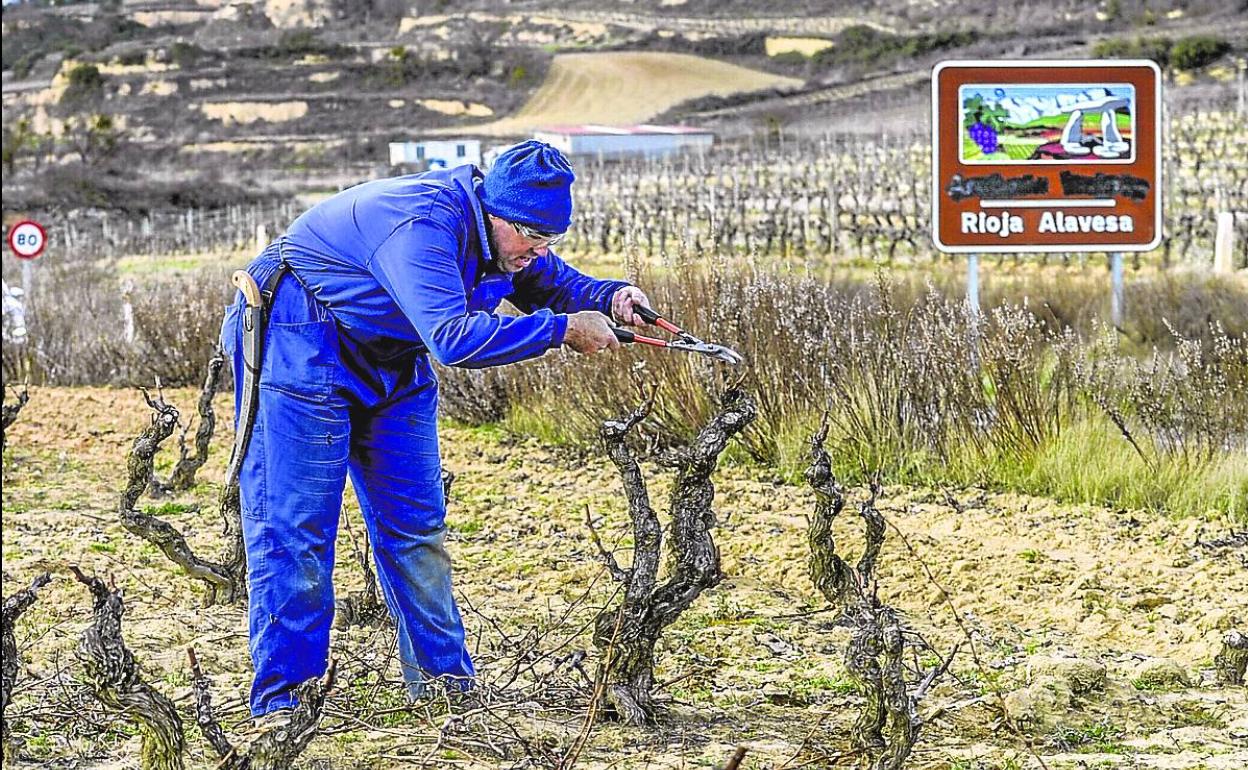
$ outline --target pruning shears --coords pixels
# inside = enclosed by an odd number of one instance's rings
[[[678,340],[669,340],[641,335],[625,329],[613,327],[616,338],[622,343],[638,343],[652,346],[702,354],[731,365],[740,365],[744,360],[737,352],[725,346],[706,342],[690,334],[648,307],[637,305],[633,309],[646,322],[677,336]]]

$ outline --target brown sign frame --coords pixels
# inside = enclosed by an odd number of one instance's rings
[[[1149,251],[1159,246],[1163,236],[1162,203],[1162,113],[1161,72],[1156,63],[1148,60],[958,60],[938,63],[932,71],[932,238],[937,250],[948,253]],[[1012,87],[1018,93],[1084,89],[1109,94],[1096,100],[1071,102],[1068,95],[1062,104],[1072,110],[1051,158],[1044,158],[1038,145],[1030,158],[1014,160],[969,160],[963,156],[969,138],[964,135],[966,102],[960,96],[963,88],[992,89],[998,95]],[[1130,116],[1130,142],[1109,135],[1118,130],[1120,101],[1126,101]],[[1101,135],[1083,135],[1083,117],[1100,109]],[[980,138],[993,147],[997,133]],[[1132,97],[1115,97],[1114,86]],[[1089,145],[1080,150],[1079,138]]]

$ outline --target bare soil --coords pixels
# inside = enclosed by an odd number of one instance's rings
[[[1201,545],[1227,534],[1226,524],[1064,504],[1016,495],[888,487],[879,506],[893,526],[880,561],[881,596],[902,610],[907,624],[942,653],[962,642],[952,673],[921,706],[930,718],[911,766],[980,768],[1048,767],[1241,768],[1248,765],[1248,700],[1243,689],[1214,687],[1210,668],[1224,630],[1248,624],[1248,555],[1242,547]],[[470,705],[404,707],[388,632],[360,629],[333,633],[342,676],[319,735],[300,767],[514,767],[526,752],[565,754],[583,728],[584,706],[568,654],[586,649],[585,670],[592,676],[596,660],[588,625],[613,591],[584,526],[587,509],[627,563],[627,518],[618,480],[604,456],[579,456],[486,428],[444,427],[444,465],[457,474],[448,509],[457,588],[484,681],[501,686],[518,660],[533,664],[500,693],[493,717]],[[84,695],[72,651],[90,616],[88,594],[66,574],[69,564],[115,580],[128,599],[124,633],[150,680],[182,709],[190,744],[189,767],[213,767],[208,748],[194,726],[186,647],[194,644],[213,684],[226,729],[245,730],[249,666],[245,612],[240,607],[200,607],[200,587],[119,526],[115,510],[127,449],[149,416],[139,393],[129,390],[40,388],[9,432],[3,488],[3,591],[7,597],[45,569],[55,576],[16,628],[22,666],[9,715],[24,746],[15,767],[137,767],[138,738],[125,721],[106,715]],[[748,747],[745,768],[852,765],[845,737],[860,702],[840,660],[847,633],[813,589],[806,574],[806,517],[814,506],[810,490],[783,484],[764,468],[727,464],[717,474],[720,543],[727,580],[696,603],[668,634],[657,664],[667,715],[657,727],[637,731],[602,721],[589,732],[577,764],[584,767],[706,767],[726,760],[736,745]],[[168,500],[149,500],[201,550],[213,554],[221,528],[215,505],[231,437],[228,425],[213,440],[215,454],[194,491]],[[1001,698],[1045,679],[1046,659],[1068,655],[1106,668],[1106,682],[1077,690],[1056,707],[1006,722]],[[337,555],[340,594],[363,585],[351,544],[362,530],[350,495]],[[1157,684],[1139,679],[1140,663],[1156,657],[1174,662],[1186,679]],[[840,547],[853,553],[860,539],[855,520],[846,513],[837,534]],[[165,395],[189,414],[196,393],[181,389]],[[655,482],[650,490],[657,509],[665,510],[667,484]],[[216,402],[226,424],[232,399],[224,394]]]
[[[459,127],[448,132],[471,132],[498,136],[518,134],[538,127],[575,124],[601,124],[617,126],[643,123],[684,101],[710,95],[719,96],[778,88],[794,88],[801,85],[801,81],[754,70],[704,57],[682,54],[646,52],[567,53],[556,56],[542,85],[515,115],[481,126]]]

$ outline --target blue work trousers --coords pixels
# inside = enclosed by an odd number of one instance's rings
[[[438,384],[427,355],[415,352],[378,365],[344,337],[326,308],[318,303],[291,272],[276,287],[264,340],[258,409],[240,474],[242,521],[248,561],[250,651],[255,671],[250,701],[253,716],[295,705],[293,689],[304,680],[322,675],[327,668],[334,599],[332,580],[336,537],[346,477],[350,473],[372,547],[379,584],[396,625],[404,677],[413,695],[421,693],[426,677],[443,677],[464,687],[474,675],[460,614],[452,595],[450,558],[443,545],[446,529],[437,428]],[[242,395],[242,295],[227,313],[221,336],[235,372],[236,416]],[[275,245],[248,267],[261,286],[279,263]]]

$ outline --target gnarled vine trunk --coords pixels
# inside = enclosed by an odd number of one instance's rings
[[[127,648],[121,635],[121,619],[125,609],[121,593],[111,590],[98,578],[85,576],[77,567],[71,567],[78,580],[88,587],[93,597],[93,622],[82,634],[76,654],[83,667],[86,678],[98,700],[114,712],[138,722],[142,735],[140,763],[143,770],[182,770],[185,745],[181,720],[171,701],[142,679],[132,652]]]
[[[12,760],[15,747],[12,741],[6,714],[17,675],[19,664],[14,628],[18,619],[36,600],[38,590],[50,581],[50,574],[44,573],[34,579],[29,587],[21,590],[4,600],[0,625],[0,642],[2,646],[0,664],[2,671],[2,690],[0,690],[0,727],[4,748],[4,759],[6,763]]]
[[[178,421],[178,410],[159,397],[155,399],[144,389],[144,398],[153,411],[152,422],[135,440],[127,461],[128,473],[127,483],[120,496],[119,514],[122,525],[129,531],[156,545],[167,557],[191,576],[203,581],[206,586],[204,606],[242,602],[246,596],[246,557],[242,537],[238,489],[235,484],[226,490],[221,503],[221,511],[225,526],[226,547],[222,561],[204,559],[195,554],[181,532],[167,522],[151,514],[137,510],[136,505],[153,477],[154,458],[162,442],[171,435]]]
[[[7,384],[0,380],[0,411],[2,411],[2,419],[0,419],[0,450],[6,445],[7,428],[16,421],[19,413],[29,400],[29,393],[28,388],[25,384],[17,399],[13,404],[4,403],[7,396]]]
[[[923,684],[912,691],[904,664],[906,642],[901,621],[893,609],[879,601],[874,570],[885,538],[885,522],[875,505],[880,487],[873,482],[870,497],[856,509],[865,526],[865,547],[856,565],[848,564],[838,553],[832,530],[834,521],[845,507],[845,494],[833,475],[830,458],[824,448],[828,428],[826,423],[811,439],[812,460],[805,475],[816,496],[816,509],[807,533],[811,552],[810,572],[813,583],[834,607],[840,609],[853,630],[845,654],[846,669],[862,690],[866,702],[851,731],[851,743],[868,759],[872,770],[901,770],[918,738],[922,723],[916,707],[927,687],[947,666],[949,661],[923,678]]]
[[[603,611],[596,620],[594,640],[604,659],[605,694],[621,721],[635,726],[655,721],[657,715],[653,697],[655,648],[664,628],[674,622],[703,591],[721,582],[720,555],[710,532],[716,523],[713,509],[714,487],[710,478],[729,439],[747,426],[756,417],[756,404],[750,396],[735,388],[726,392],[716,415],[705,425],[691,445],[660,458],[661,463],[676,470],[677,475],[671,498],[670,550],[672,567],[664,582],[658,583],[663,534],[657,514],[650,505],[648,491],[637,460],[624,441],[629,431],[645,418],[653,404],[653,398],[625,418],[604,423],[600,435],[623,480],[634,536],[634,554],[631,568],[623,570],[605,550],[602,555],[613,576],[624,584],[623,598],[618,606]]]
[[[221,760],[215,766],[216,770],[287,770],[316,736],[326,697],[332,688],[337,662],[332,661],[323,678],[306,680],[293,691],[299,705],[283,715],[281,723],[270,725],[245,746],[233,747],[216,717],[212,705],[210,684],[203,672],[193,648],[188,648],[187,653],[192,667],[196,720],[206,740]]]
[[[219,388],[221,376],[225,361],[223,353],[219,348],[209,360],[197,405],[199,423],[194,440],[195,451],[193,455],[189,453],[186,439],[189,426],[179,435],[179,458],[167,481],[152,476],[152,495],[164,495],[189,490],[194,486],[197,472],[208,460],[210,443],[215,431],[216,418],[213,400]]]

